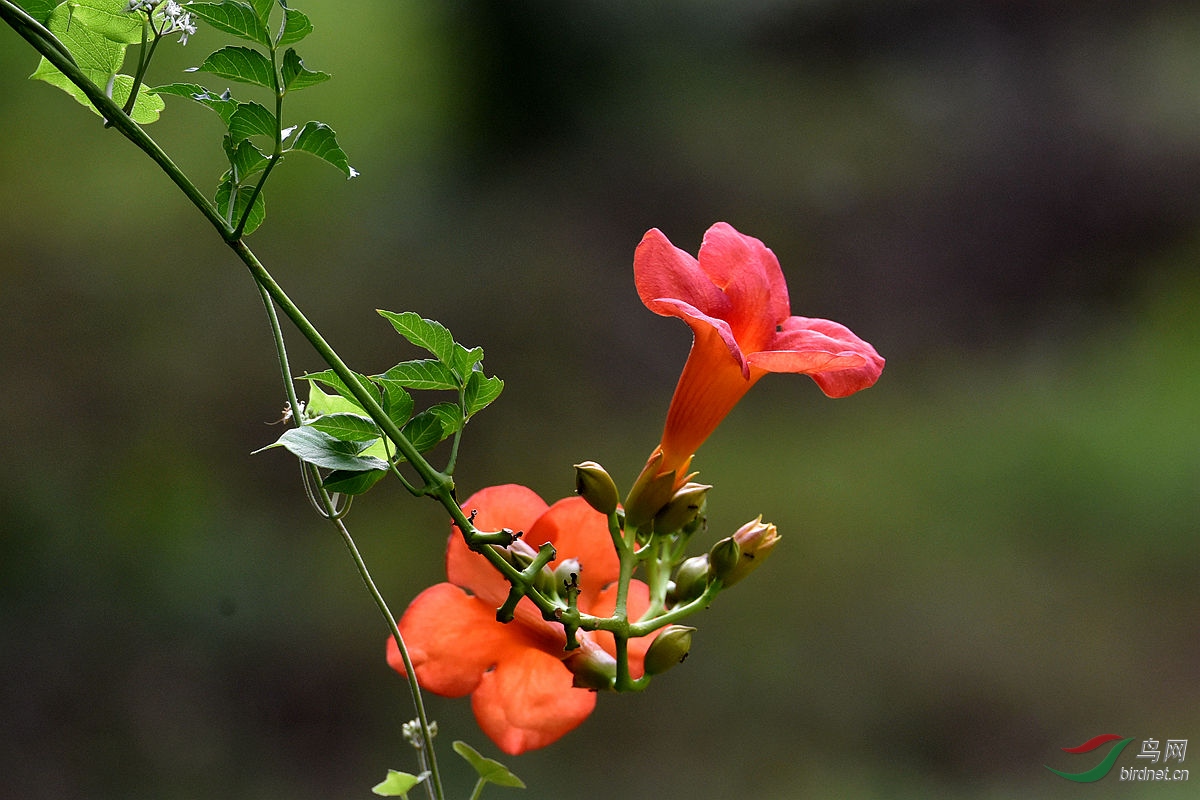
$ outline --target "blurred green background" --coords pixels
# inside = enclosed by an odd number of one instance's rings
[[[292,116],[330,122],[362,177],[348,182],[323,163],[298,156],[277,171],[255,249],[344,357],[368,373],[410,356],[374,309],[416,310],[487,350],[485,366],[508,381],[501,400],[473,423],[463,447],[460,492],[513,480],[555,499],[571,492],[573,461],[598,459],[627,486],[654,444],[690,338],[686,326],[645,312],[632,286],[632,249],[650,226],[693,253],[707,225],[722,219],[773,247],[789,280],[794,313],[843,321],[890,360],[875,389],[835,403],[800,376],[768,376],[698,454],[716,536],[763,512],[787,537],[768,566],[704,613],[691,659],[639,696],[604,696],[585,726],[550,748],[507,760],[537,798],[1170,798],[1195,796],[1196,784],[1069,783],[1042,766],[1082,772],[1100,759],[1059,751],[1101,733],[1190,741],[1200,754],[1200,12],[1195,2],[1009,2],[764,0],[360,2],[307,1],[317,32],[299,48],[309,67],[334,72],[335,81],[293,96]],[[274,437],[283,398],[259,298],[243,268],[148,160],[56,89],[26,80],[37,58],[8,28],[0,30],[0,416],[0,793],[15,798],[365,798],[387,768],[413,769],[399,726],[412,715],[402,683],[383,663],[384,629],[335,534],[304,503],[294,463],[281,451],[249,455]],[[445,514],[387,485],[356,504],[350,522],[386,596],[398,607],[442,575]],[[172,97],[153,133],[210,192],[222,167],[216,116]],[[162,53],[154,80],[169,83],[227,39],[204,27],[188,45]],[[430,699],[445,741],[464,737],[493,757],[464,700]],[[442,766],[457,797],[470,783],[447,746]],[[293,336],[295,370],[321,366]],[[1133,744],[1117,763],[1140,768]]]

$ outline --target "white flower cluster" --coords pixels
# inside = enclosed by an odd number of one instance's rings
[[[160,0],[129,0],[126,8],[126,12],[144,12],[150,15],[157,10],[159,14],[159,21],[162,27],[158,35],[166,35],[176,33],[181,33],[180,44],[186,45],[188,37],[195,34],[197,29],[189,12],[175,0],[168,0],[164,3]]]

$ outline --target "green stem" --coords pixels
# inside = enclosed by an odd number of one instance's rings
[[[8,0],[0,0],[0,16],[56,68],[81,90],[109,125],[120,132],[154,161],[219,232],[224,240],[229,242],[232,232],[214,206],[143,129],[128,116],[104,91],[89,80],[83,73],[64,45],[51,33]]]
[[[141,45],[139,49],[139,58],[137,70],[133,80],[133,85],[123,110],[127,114],[131,114],[149,64],[162,37],[158,30],[153,28],[148,14],[143,22],[142,37]],[[148,30],[154,30],[155,36],[153,41],[147,49]]]
[[[430,773],[430,781],[437,800],[444,800],[444,796],[433,741],[420,687],[416,677],[414,667],[395,618],[373,580],[362,556],[342,519],[334,517],[333,522],[337,528],[357,568],[363,582],[381,612],[387,620],[390,634],[396,643],[404,665],[407,680],[419,723]],[[330,512],[333,512],[332,503],[322,488],[321,492]]]
[[[287,400],[296,424],[300,426],[302,413],[289,365],[285,342],[276,309],[270,295],[261,284],[256,284],[262,298],[276,348]]]
[[[42,54],[46,55],[43,47],[53,48],[60,57],[71,64],[75,64],[74,57],[65,46],[58,40],[56,36],[19,6],[9,0],[0,0],[0,16],[15,30]],[[54,61],[47,56],[48,60]]]
[[[671,610],[654,617],[641,620],[628,626],[628,634],[632,637],[638,637],[645,636],[667,625],[681,620],[700,610],[707,608],[723,588],[723,583],[717,579],[708,584],[703,593],[694,600],[683,605],[674,606]]]
[[[234,232],[234,237],[240,240],[256,201],[261,194],[266,182],[277,163],[281,160],[283,152],[282,147],[282,105],[285,92],[280,83],[277,61],[277,50],[273,41],[269,45],[272,67],[272,79],[275,98],[275,139],[273,152],[260,178],[254,188]],[[241,188],[235,183],[231,188],[230,208],[235,207],[236,194]]]

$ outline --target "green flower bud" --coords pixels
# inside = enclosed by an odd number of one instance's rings
[[[673,604],[690,602],[699,596],[707,586],[709,575],[709,558],[707,554],[687,559],[679,565],[674,576],[674,590],[668,592],[668,598]]]
[[[694,628],[680,625],[667,625],[649,646],[644,658],[644,672],[649,675],[661,674],[685,660],[690,650]]]
[[[740,545],[733,537],[727,537],[714,544],[709,553],[710,568],[709,573],[712,579],[725,581],[737,566],[741,555]]]
[[[563,663],[573,675],[573,687],[598,691],[612,689],[616,679],[616,662],[613,657],[593,643],[585,643],[583,647],[574,651],[564,659]]]
[[[736,531],[732,538],[738,543],[741,553],[738,564],[724,579],[725,586],[731,586],[745,577],[762,564],[773,550],[780,537],[774,524],[762,523],[761,516],[755,520],[744,525]]]
[[[566,587],[573,583],[577,583],[577,579],[581,572],[581,564],[577,559],[569,558],[563,561],[555,568],[553,573],[555,585],[555,592],[560,595],[565,595],[566,591]],[[574,574],[575,579],[571,578]]]
[[[602,466],[592,461],[587,461],[574,465],[576,472],[576,492],[596,511],[607,516],[615,512],[619,499],[618,491],[614,482]]]
[[[707,493],[712,487],[708,485],[692,482],[688,482],[674,493],[672,499],[654,516],[654,532],[666,534],[678,531],[694,521],[704,504]]]
[[[662,451],[657,449],[646,464],[627,497],[625,503],[625,516],[627,528],[639,528],[649,521],[670,501],[675,489],[675,473],[670,470],[659,472],[664,458]]]

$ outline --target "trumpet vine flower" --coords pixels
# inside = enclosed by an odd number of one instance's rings
[[[509,594],[509,583],[480,555],[470,551],[456,527],[449,538],[446,560],[447,582],[434,585],[414,599],[399,623],[419,684],[425,689],[450,698],[471,694],[472,707],[480,727],[504,753],[514,755],[548,745],[582,723],[596,705],[596,692],[580,686],[575,675],[586,672],[590,664],[614,665],[615,643],[610,633],[578,631],[579,649],[567,651],[563,625],[546,621],[527,597],[518,602],[512,622],[498,623],[495,612]],[[523,530],[521,541],[535,550],[547,541],[555,546],[556,557],[547,570],[569,559],[578,562],[579,611],[599,617],[613,614],[620,564],[604,516],[592,509],[584,499],[575,496],[549,505],[527,487],[509,484],[482,489],[462,504],[479,530]],[[649,592],[644,582],[631,581],[626,605],[630,619],[637,619],[649,606]],[[634,679],[643,675],[643,658],[653,635],[628,642],[630,674]],[[404,666],[394,639],[388,639],[388,663],[403,675]]]
[[[692,455],[743,396],[762,376],[772,371],[808,374],[828,397],[844,397],[874,385],[886,363],[873,347],[842,325],[832,321],[791,315],[788,289],[776,256],[757,239],[740,233],[723,221],[707,230],[697,258],[676,247],[657,228],[647,232],[635,252],[634,269],[638,294],[648,309],[660,315],[679,317],[691,327],[695,339],[671,401],[661,443],[646,467],[658,475],[673,471],[676,487],[682,484]]]

